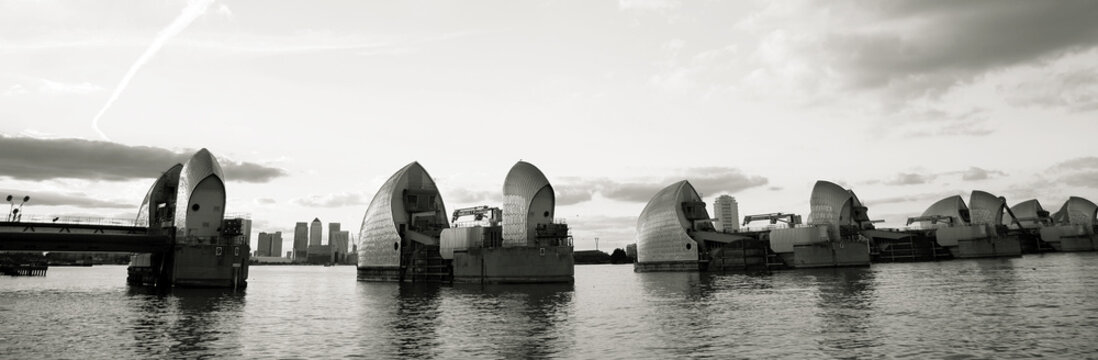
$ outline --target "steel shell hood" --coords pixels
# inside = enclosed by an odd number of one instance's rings
[[[644,208],[637,220],[636,241],[638,262],[698,261],[698,251],[697,242],[687,233],[691,225],[685,214],[682,206],[682,202],[701,202],[700,197],[693,186],[687,181],[683,180],[670,185],[656,193]]]
[[[1043,214],[1048,215],[1046,210],[1041,205],[1037,199],[1032,199],[1017,204],[1011,207],[1011,212],[1020,219],[1027,219],[1025,220],[1020,220],[1021,226],[1028,228],[1037,227],[1041,225],[1041,221],[1037,219]],[[1008,218],[1003,218],[1002,223],[1007,225],[1012,224],[1012,220]]]
[[[554,215],[555,201],[555,193],[547,178],[538,168],[531,164],[520,160],[511,168],[506,177],[503,188],[504,200],[502,218],[502,234],[504,246],[527,246],[533,243],[536,235],[535,228],[537,224],[544,224],[551,223]]]
[[[846,189],[834,183],[822,180],[816,182],[813,188],[810,200],[810,211],[808,223],[812,225],[847,225],[856,224],[856,220],[869,220],[867,219],[855,219],[854,207],[863,206],[851,190]]]
[[[945,198],[933,204],[923,212],[922,216],[947,216],[952,217],[955,225],[967,225],[967,217],[968,208],[961,196],[956,195]],[[924,221],[922,225],[927,226],[931,224]]]
[[[378,190],[372,200],[365,214],[360,228],[358,244],[358,267],[400,267],[400,257],[401,237],[398,226],[409,223],[409,215],[405,208],[403,194],[406,190],[435,192],[436,198],[436,207],[445,213],[443,202],[435,183],[423,167],[417,162],[412,162],[394,173]],[[448,225],[447,219],[441,215],[435,222]]]
[[[970,211],[970,224],[988,224],[997,225],[1002,223],[1003,219],[1003,213],[1006,207],[1006,203],[1004,199],[996,196],[987,192],[977,190],[972,192],[969,203]]]
[[[224,180],[222,169],[214,156],[206,149],[201,149],[192,156],[183,166],[180,172],[176,201],[176,205],[174,214],[178,235],[185,235],[188,224],[188,217],[194,209],[189,209],[195,204],[191,203],[196,194],[199,187],[204,182],[209,181],[206,185],[211,187],[212,191],[201,193],[210,195],[208,203],[201,206],[199,210],[213,212],[207,217],[212,218],[216,217],[218,221],[223,218],[225,201]],[[221,224],[211,224],[214,231]],[[220,188],[220,193],[215,189]]]
[[[170,168],[155,181],[148,191],[138,211],[137,217],[135,221],[135,226],[139,226],[146,227],[152,225],[156,225],[156,214],[158,204],[162,203],[166,203],[166,209],[174,211],[176,197],[175,190],[178,186],[180,176],[183,164],[176,164]],[[174,220],[174,215],[170,217]]]
[[[1068,199],[1057,213],[1053,215],[1054,221],[1059,224],[1064,224],[1081,225],[1089,227],[1096,225],[1096,217],[1098,217],[1098,205],[1084,198],[1072,196]]]

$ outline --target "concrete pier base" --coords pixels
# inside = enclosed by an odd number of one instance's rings
[[[1086,237],[1062,237],[1056,242],[1052,242],[1051,245],[1058,251],[1068,252],[1091,251],[1095,250],[1094,240],[1090,236]]]
[[[571,246],[558,246],[556,247],[516,247],[472,248],[454,252],[453,266],[454,282],[513,283],[570,283],[574,281],[574,261]]]
[[[1018,257],[1022,255],[1021,245],[1018,237],[1004,237],[958,240],[957,246],[951,248],[950,250],[956,258],[975,258],[998,257]]]
[[[830,242],[819,244],[794,246],[793,268],[841,267],[858,266],[870,266],[870,256],[868,243],[851,241],[852,242]]]

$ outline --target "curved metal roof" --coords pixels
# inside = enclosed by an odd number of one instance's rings
[[[207,149],[203,148],[194,154],[183,166],[180,172],[174,215],[178,234],[184,234],[190,199],[196,188],[205,180],[212,177],[223,186],[224,178],[222,170],[217,160]],[[225,199],[223,195],[218,204],[213,204],[214,209],[220,209],[221,216],[217,219],[223,218]]]
[[[810,210],[808,224],[813,225],[848,225],[858,223],[854,220],[866,221],[869,219],[854,219],[853,207],[862,206],[853,192],[829,181],[820,180],[815,183],[812,191],[810,201]]]
[[[1003,215],[1006,205],[1005,199],[983,191],[976,190],[971,193],[969,204],[970,214],[970,224],[1002,224],[1003,219]]]
[[[534,228],[535,224],[552,222],[555,205],[555,193],[551,185],[545,176],[535,165],[519,160],[510,170],[505,179],[503,187],[504,201],[502,212],[502,234],[504,246],[527,246],[535,236]]]
[[[442,198],[432,178],[418,162],[412,162],[394,173],[376,192],[364,216],[360,229],[358,244],[358,267],[398,267],[400,263],[400,243],[399,224],[408,224],[409,220],[403,199],[404,190],[433,191],[436,196],[436,205],[439,210],[435,223],[448,225]]]
[[[700,197],[693,186],[687,180],[682,180],[666,187],[655,194],[642,211],[637,221],[637,262],[689,261],[698,261],[698,251],[697,242],[688,235],[687,231],[691,226],[683,211],[682,202],[701,202]]]
[[[1064,204],[1059,211],[1053,215],[1054,221],[1063,224],[1071,224],[1089,226],[1093,226],[1096,222],[1096,217],[1098,217],[1098,205],[1085,198],[1071,196]]]
[[[135,226],[150,226],[150,220],[154,215],[155,207],[150,208],[151,204],[167,203],[166,208],[174,211],[175,206],[176,194],[168,191],[177,188],[183,164],[176,164],[163,173],[153,184],[148,191],[138,211],[137,217],[135,220]]]
[[[1017,204],[1011,207],[1011,212],[1020,219],[1032,219],[1030,220],[1019,220],[1023,227],[1036,227],[1041,225],[1040,221],[1036,219],[1039,217],[1041,212],[1048,213],[1041,205],[1037,199],[1031,199]],[[1008,218],[1003,218],[1002,223],[1008,225],[1012,224],[1012,220]]]
[[[961,196],[955,195],[943,199],[933,204],[923,212],[922,216],[949,216],[953,218],[956,225],[963,225],[967,224],[967,215],[962,215],[962,212],[967,213],[968,208]],[[924,226],[931,226],[929,222],[925,221],[921,223]]]

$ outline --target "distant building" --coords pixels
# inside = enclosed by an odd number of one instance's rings
[[[329,234],[329,245],[333,254],[334,262],[339,263],[345,262],[349,249],[348,250],[349,240],[349,231],[341,231],[337,230]],[[338,229],[337,225],[336,229]]]
[[[282,241],[281,232],[269,233],[261,232],[259,235],[257,254],[262,257],[280,257],[282,250]]]
[[[292,259],[296,262],[305,262],[307,257],[308,237],[308,224],[304,222],[297,222],[295,228],[293,246],[293,252]]]
[[[714,215],[717,220],[714,224],[717,231],[732,231],[739,230],[740,226],[739,220],[738,203],[734,197],[727,195],[721,195],[714,201]]]
[[[279,231],[271,235],[270,256],[275,257],[280,257],[282,252],[283,239],[282,238],[282,233]]]
[[[339,223],[333,222],[328,224],[329,231],[328,234],[328,245],[333,245],[333,244],[332,240],[341,229],[341,224]]]
[[[258,244],[254,253],[254,256],[259,257],[268,257],[272,255],[269,252],[271,239],[268,233],[262,232],[258,236]]]
[[[322,245],[322,223],[318,218],[314,218],[314,219],[310,225],[309,232],[309,240],[308,244],[310,247]]]

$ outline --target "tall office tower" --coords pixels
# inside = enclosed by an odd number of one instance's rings
[[[337,230],[330,234],[329,239],[329,246],[333,256],[334,262],[339,263],[343,263],[348,252],[348,247],[349,231],[339,231]]]
[[[322,223],[318,218],[314,218],[314,219],[310,225],[309,234],[309,246],[317,246],[322,245]]]
[[[304,222],[297,222],[295,228],[293,246],[293,260],[296,262],[305,262],[307,257],[308,237],[308,224]]]
[[[257,257],[266,257],[271,256],[270,251],[271,234],[265,232],[261,232],[258,236],[258,245],[255,253]]]
[[[740,229],[739,219],[738,204],[734,197],[727,195],[721,195],[714,201],[714,214],[717,219],[715,226],[716,230],[721,231],[732,231]]]
[[[334,237],[338,235],[338,233],[341,229],[341,224],[334,222],[329,223],[328,241],[328,245],[336,245],[333,242]],[[339,252],[343,252],[342,250]]]
[[[272,234],[268,234],[270,238],[269,251],[269,256],[276,257],[281,257],[282,247],[283,241],[282,237],[282,233],[280,231]]]

